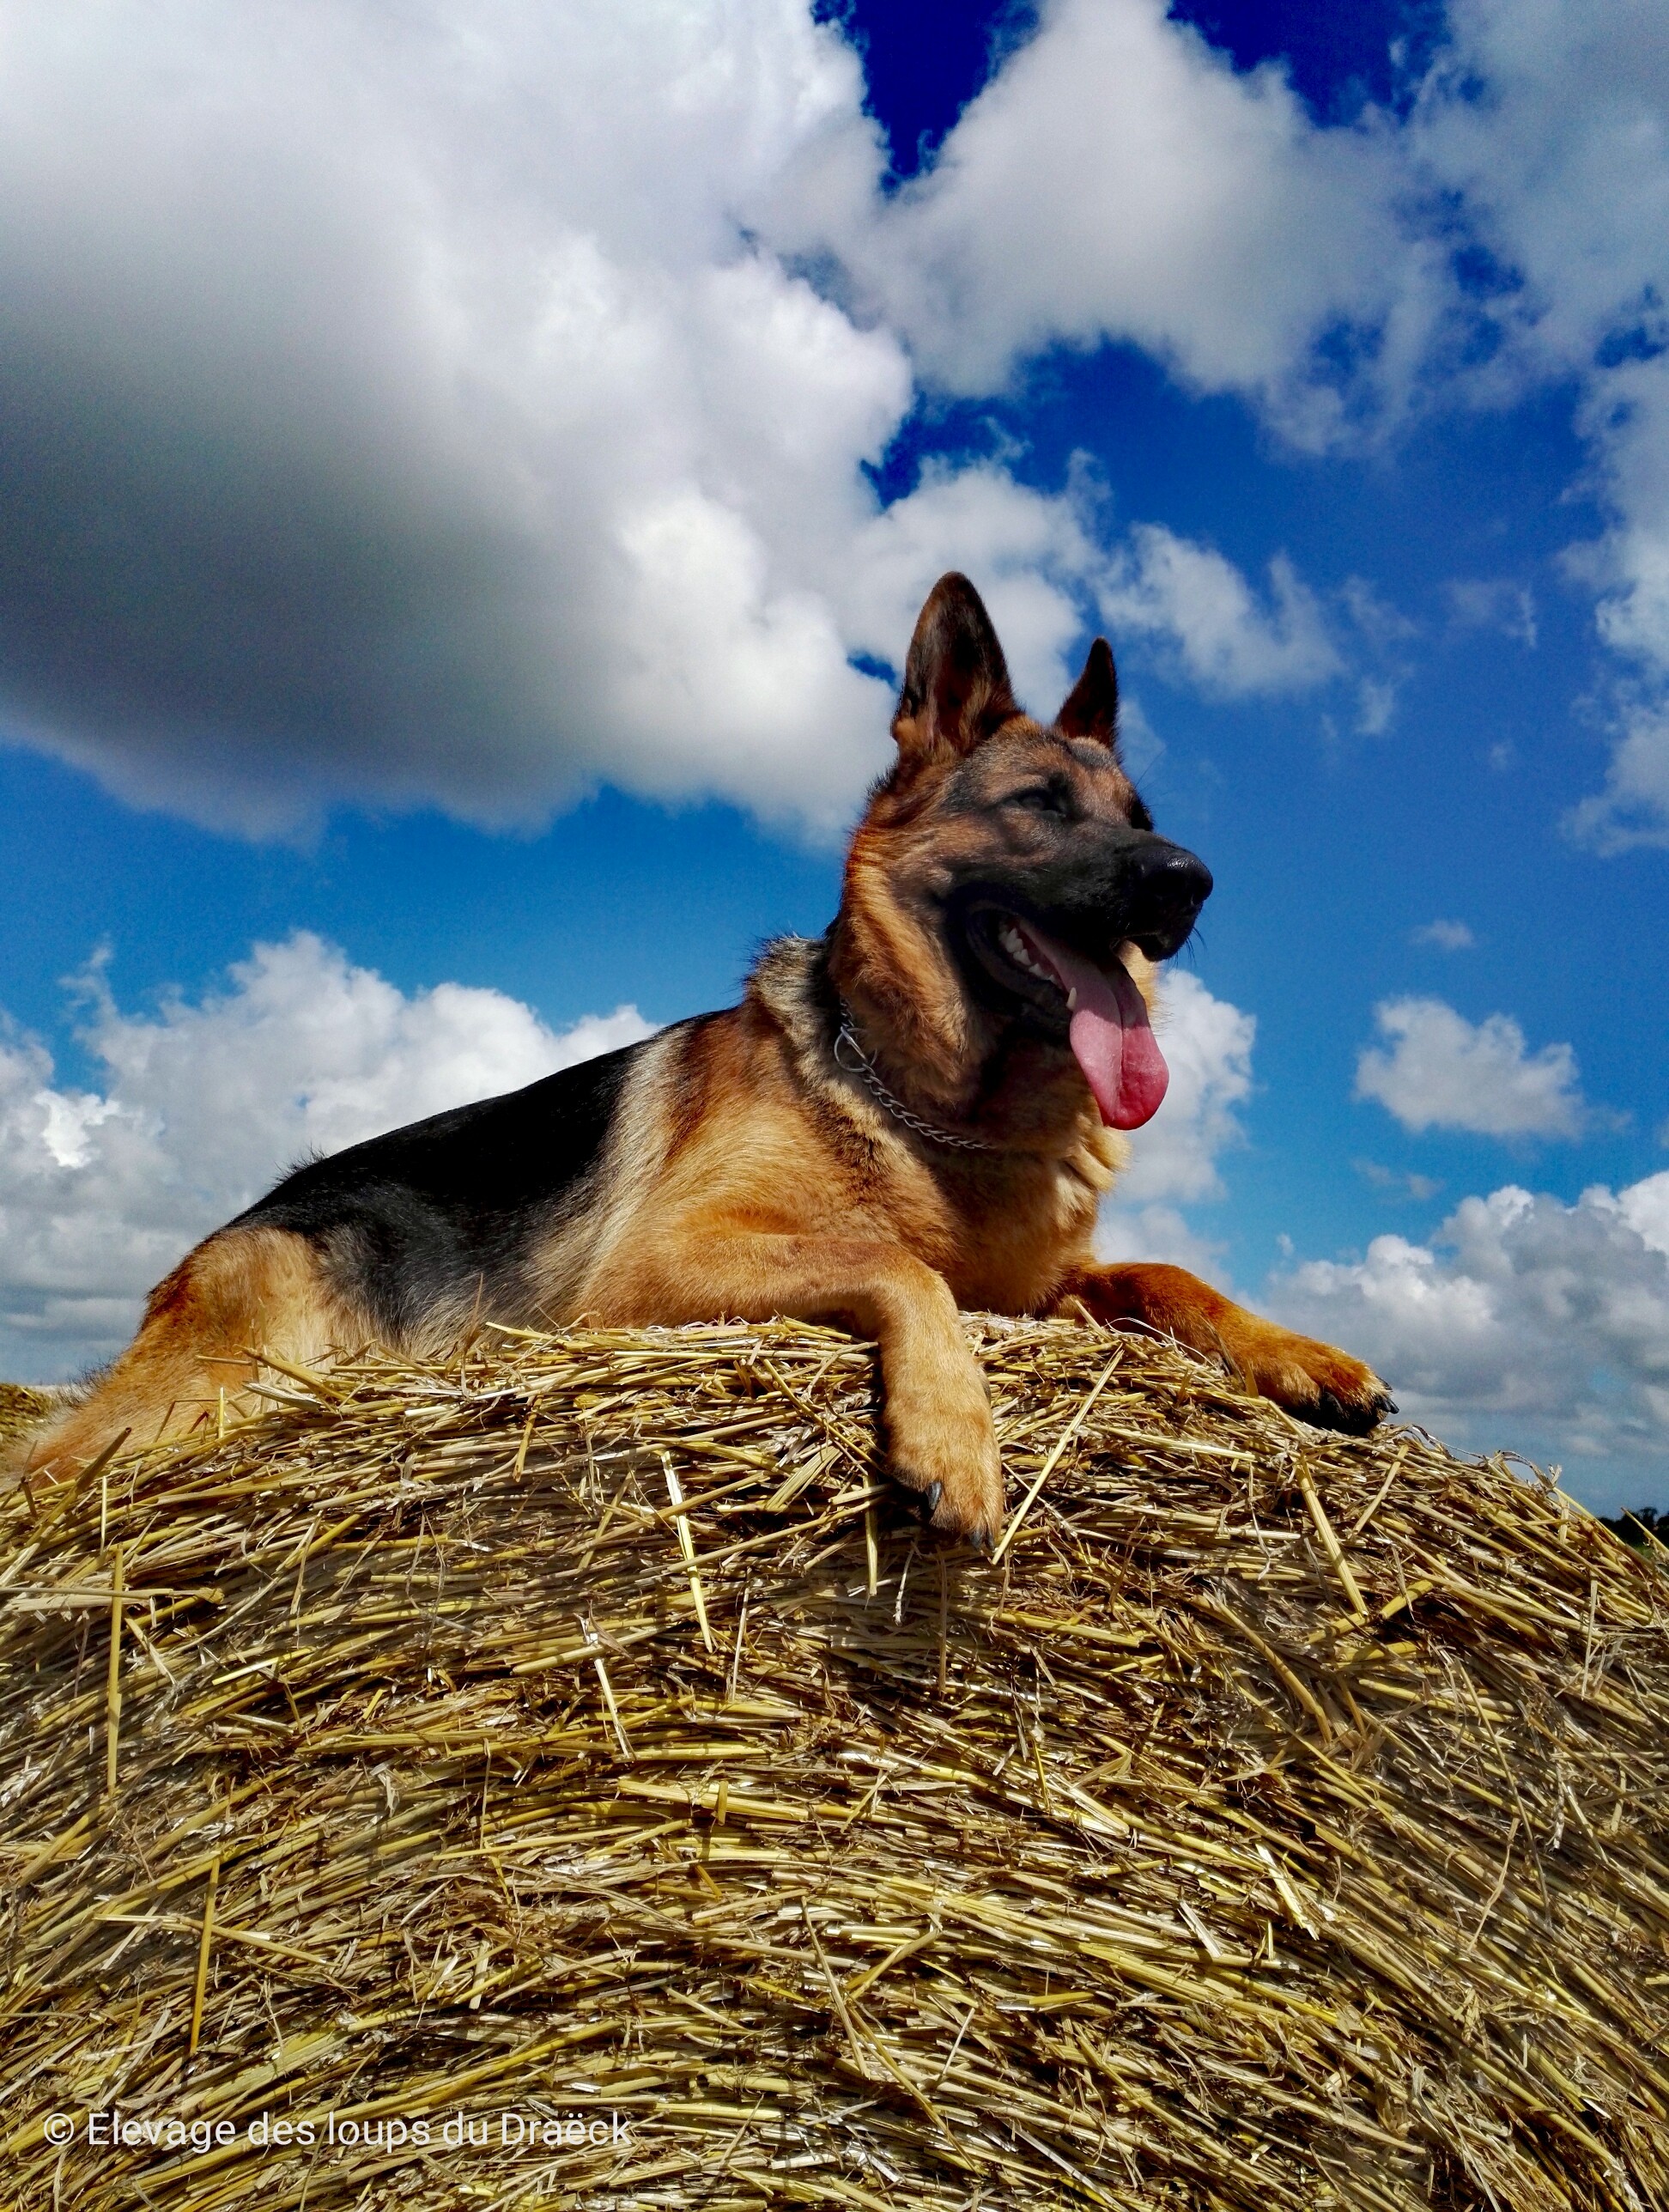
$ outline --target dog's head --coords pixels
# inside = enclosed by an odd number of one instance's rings
[[[872,797],[848,857],[835,981],[875,1010],[941,1097],[968,1096],[998,1046],[1035,1045],[1034,1061],[1075,1060],[1108,1125],[1133,1128],[1156,1110],[1168,1079],[1148,1021],[1144,988],[1150,963],[1170,957],[1187,941],[1212,880],[1195,855],[1159,836],[1117,753],[1117,678],[1109,647],[1098,638],[1077,683],[1049,726],[1024,715],[1014,698],[1000,645],[980,597],[964,577],[951,573],[937,584],[917,622],[893,728],[899,759]]]

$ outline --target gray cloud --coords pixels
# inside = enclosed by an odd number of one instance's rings
[[[7,717],[18,730],[88,766],[138,802],[179,803],[183,770],[192,811],[256,829],[276,827],[368,780],[395,799],[473,785],[471,811],[489,817],[552,793],[552,738],[561,728],[547,669],[532,663],[530,580],[544,567],[543,549],[420,465],[370,450],[347,421],[308,427],[238,417],[221,376],[204,372],[175,402],[111,364],[101,386],[53,373],[44,354],[9,347],[0,368],[0,661]]]
[[[1403,1412],[1466,1449],[1496,1449],[1504,1433],[1533,1455],[1583,1467],[1586,1497],[1601,1511],[1654,1500],[1669,1467],[1669,1173],[1665,1171],[1618,1191],[1594,1185],[1573,1205],[1512,1185],[1464,1200],[1426,1244],[1381,1235],[1356,1262],[1308,1261],[1271,1280],[1271,1306],[1283,1320],[1350,1346],[1389,1379]]]
[[[498,820],[535,814],[601,775],[643,789],[715,788],[814,822],[835,818],[879,758],[886,696],[848,665],[826,574],[874,508],[860,475],[909,404],[909,371],[895,340],[863,331],[743,240],[732,210],[834,114],[860,125],[856,58],[794,8],[755,0],[728,28],[754,67],[704,71],[704,26],[667,7],[623,25],[604,11],[507,7],[482,38],[453,10],[217,9],[172,0],[157,8],[113,7],[72,36],[42,12],[13,21],[0,72],[0,706],[13,732],[94,768],[124,793],[256,830],[281,826],[347,792]]]

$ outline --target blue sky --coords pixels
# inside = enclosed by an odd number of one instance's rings
[[[932,576],[956,564],[986,591],[1029,704],[1047,714],[1095,632],[1112,637],[1131,709],[1126,742],[1161,827],[1207,859],[1218,884],[1172,996],[1173,1093],[1102,1232],[1106,1250],[1174,1256],[1376,1360],[1412,1413],[1463,1445],[1528,1450],[1601,1507],[1669,1501],[1669,25],[1631,0],[1302,7],[1066,0],[1032,11],[743,0],[610,9],[339,9],[327,21],[178,1],[58,23],[20,16],[0,77],[0,1369],[51,1378],[115,1347],[147,1283],[306,1143],[341,1143],[732,996],[757,944],[833,910],[841,831],[886,751],[887,679]]]

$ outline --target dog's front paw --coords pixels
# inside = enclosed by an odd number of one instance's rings
[[[1363,1362],[1338,1348],[1270,1323],[1259,1323],[1255,1334],[1237,1340],[1233,1349],[1247,1387],[1314,1425],[1361,1435],[1396,1408],[1383,1382]]]
[[[984,1386],[975,1373],[968,1383],[954,1384],[947,1376],[941,1390],[889,1392],[885,1413],[890,1469],[896,1481],[919,1498],[924,1517],[936,1531],[968,1539],[979,1549],[992,1548],[1003,1526],[1004,1488],[1000,1454]]]

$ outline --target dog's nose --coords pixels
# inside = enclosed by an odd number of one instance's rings
[[[1125,911],[1125,933],[1152,959],[1169,957],[1187,940],[1204,902],[1214,886],[1210,869],[1193,854],[1161,838],[1151,838],[1128,857],[1121,885]]]

